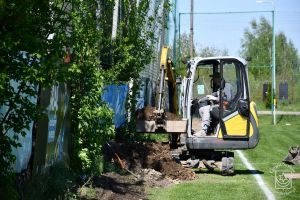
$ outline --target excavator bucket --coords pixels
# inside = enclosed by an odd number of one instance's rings
[[[288,154],[283,160],[284,163],[292,165],[300,165],[300,147],[292,147],[289,149],[289,153]]]
[[[179,120],[169,121],[165,121],[164,124],[157,124],[155,120],[150,121],[142,120],[144,121],[140,120],[136,122],[136,132],[147,133],[186,133],[187,129],[187,120]]]
[[[142,109],[139,109],[136,113],[136,132],[143,133],[186,133],[187,129],[187,119],[183,119],[173,113],[161,111],[161,112],[157,111],[154,107],[147,106]]]

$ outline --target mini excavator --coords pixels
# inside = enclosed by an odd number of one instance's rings
[[[230,175],[234,174],[234,153],[232,150],[242,150],[255,148],[259,141],[258,119],[257,115],[256,104],[250,98],[248,78],[247,63],[244,59],[236,57],[227,56],[217,57],[195,57],[186,62],[186,76],[182,79],[175,77],[173,63],[168,56],[169,47],[163,47],[160,60],[160,68],[159,89],[156,101],[156,107],[153,112],[154,117],[149,120],[137,120],[136,127],[136,132],[147,133],[164,133],[169,134],[169,141],[173,158],[181,162],[184,166],[191,167],[206,168],[209,170],[219,169],[222,175]],[[196,137],[194,134],[202,128],[202,120],[198,110],[203,106],[200,100],[214,92],[219,92],[219,98],[217,102],[209,101],[205,103],[211,105],[210,113],[210,123],[206,136]],[[224,88],[227,83],[232,84],[232,100],[224,102]],[[216,85],[211,77],[217,73],[220,77],[220,84]],[[173,113],[180,117],[174,119],[168,119],[167,112]],[[169,105],[165,104],[169,101]]]

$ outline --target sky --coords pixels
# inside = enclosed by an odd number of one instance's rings
[[[211,14],[195,14],[194,17],[194,41],[197,50],[207,46],[213,47],[222,50],[227,49],[230,55],[239,56],[239,52],[241,48],[241,42],[245,29],[250,27],[250,21],[254,19],[258,21],[261,16],[264,16],[272,24],[272,10],[275,9],[275,33],[283,32],[289,41],[290,39],[298,51],[298,55],[300,55],[300,0],[266,0],[262,3],[259,3],[254,0],[194,0],[194,13],[209,13]],[[180,14],[180,33],[184,32],[189,34],[190,24],[190,18],[188,14]],[[177,0],[177,9],[178,13],[190,13],[190,0]],[[261,12],[236,14],[212,14],[211,13],[226,12],[248,12],[250,11],[259,11]]]

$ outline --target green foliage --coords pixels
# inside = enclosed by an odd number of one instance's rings
[[[198,49],[194,46],[193,47],[193,51],[196,56],[204,57],[219,56],[224,56],[228,55],[228,50],[226,49],[218,49],[215,47],[211,47],[209,46]],[[188,58],[190,57],[190,36],[185,33],[182,33],[180,36],[180,50],[181,58],[177,58],[180,59],[180,60],[185,57]],[[177,53],[179,50],[179,44],[176,46],[178,46]]]
[[[0,94],[0,105],[5,105],[7,109],[0,116],[1,138],[0,179],[11,176],[11,165],[15,158],[11,154],[11,147],[19,147],[18,138],[25,135],[25,129],[29,129],[29,123],[41,117],[41,109],[31,100],[38,97],[38,88],[44,88],[60,82],[67,82],[71,90],[70,104],[71,108],[71,132],[72,136],[71,153],[71,166],[78,171],[93,174],[99,174],[103,170],[102,147],[105,142],[114,137],[113,113],[100,98],[105,84],[134,82],[129,98],[128,108],[133,114],[135,110],[135,97],[138,86],[138,80],[141,70],[151,61],[153,53],[153,46],[155,39],[153,32],[156,22],[151,17],[147,19],[150,1],[146,0],[140,1],[132,1],[126,0],[122,2],[121,7],[117,35],[116,39],[111,38],[113,1],[79,0],[58,0],[56,1],[39,1],[9,2],[5,1],[0,3],[1,40],[0,45]],[[15,133],[12,138],[7,136],[9,129]],[[127,132],[133,129],[133,121],[128,127]],[[17,87],[12,87],[11,81],[16,83]],[[69,48],[71,55],[67,54]],[[65,59],[68,55],[70,60]]]
[[[19,199],[19,196],[16,189],[12,186],[16,183],[14,182],[15,178],[15,175],[10,171],[6,171],[6,174],[1,175],[0,182],[0,199],[6,199],[15,200]],[[3,168],[6,169],[8,168]],[[2,165],[1,167],[3,167]]]
[[[180,36],[180,42],[178,42],[176,52],[177,50],[177,55],[179,55],[179,45],[180,47],[180,57],[177,57],[176,63],[177,63],[176,69],[176,73],[177,75],[186,76],[186,67],[182,62],[182,60],[191,58],[190,57],[190,36],[185,33],[182,33]],[[198,49],[197,50],[195,46],[193,48],[194,56],[206,57],[219,56],[224,56],[228,55],[228,50],[226,49],[216,49],[218,48],[208,46]]]
[[[10,166],[15,158],[11,154],[11,147],[19,147],[18,138],[25,135],[25,129],[29,128],[30,122],[36,120],[40,111],[31,98],[37,98],[37,85],[41,88],[49,86],[58,82],[71,82],[72,104],[72,119],[74,130],[84,138],[91,138],[91,132],[96,132],[97,136],[90,145],[94,147],[92,155],[99,155],[101,146],[107,135],[112,135],[112,116],[111,112],[104,103],[98,101],[104,84],[103,73],[99,67],[100,63],[97,57],[99,49],[98,43],[101,32],[96,28],[97,22],[95,16],[97,1],[89,1],[84,3],[79,1],[41,1],[26,2],[13,2],[2,4],[0,19],[1,32],[0,53],[0,93],[1,97],[0,104],[6,106],[1,108],[0,122],[1,132],[0,138],[1,142],[0,175],[9,177],[11,170]],[[73,53],[72,62],[68,64],[62,62],[65,55],[65,46],[71,46]],[[8,137],[7,134],[11,129],[14,133],[13,137]],[[54,35],[53,39],[47,38],[50,34]],[[78,138],[75,137],[74,142],[79,142]],[[92,161],[100,160],[90,157]],[[89,142],[83,139],[85,145]],[[12,88],[12,83],[17,86]],[[87,148],[83,145],[82,149]]]
[[[247,58],[252,58],[248,65],[251,66],[271,66],[272,50],[272,28],[266,18],[262,17],[259,24],[254,20],[250,22],[250,30],[246,29],[244,33],[244,37],[242,40],[242,49],[241,53],[242,57]],[[254,74],[255,80],[261,76],[265,76],[268,74],[269,68],[250,68],[249,71]]]
[[[250,26],[244,33],[244,37],[242,41],[241,56],[245,58],[250,57],[251,61],[248,62],[249,68],[249,79],[252,99],[256,101],[262,101],[262,85],[268,82],[271,82],[271,72],[272,68],[268,67],[261,67],[264,66],[272,66],[272,27],[266,18],[262,17],[258,22],[255,20],[251,21]],[[298,53],[293,44],[292,41],[288,40],[282,31],[275,35],[276,45],[276,75],[277,89],[280,82],[289,82],[289,103],[297,103],[297,98],[297,79],[295,72],[299,71],[299,58]],[[264,102],[267,108],[270,108],[271,91],[268,91],[267,98]],[[278,90],[276,90],[277,95]]]
[[[264,99],[265,107],[265,108],[270,109],[272,108],[272,95],[271,97],[272,92],[272,88],[271,83],[269,83],[267,84],[268,88],[267,86],[266,98]]]
[[[117,173],[121,175],[126,175],[126,173],[129,173],[123,169],[122,169],[117,165],[114,163],[109,162],[105,162],[104,165],[104,171],[107,172],[113,172]]]
[[[57,67],[53,60],[57,60],[62,56],[62,52],[61,48],[57,48],[57,43],[48,41],[47,36],[52,32],[51,25],[54,19],[51,16],[51,5],[46,1],[26,1],[18,2],[12,1],[8,2],[1,2],[0,27],[1,30],[0,35],[1,40],[0,45],[0,103],[1,107],[0,122],[0,150],[1,154],[0,163],[0,180],[11,177],[11,165],[15,159],[11,154],[12,147],[18,148],[20,145],[18,141],[20,137],[25,136],[25,129],[29,130],[29,125],[37,116],[39,110],[32,99],[37,97],[37,92],[36,85],[51,85],[56,78],[61,68]],[[13,132],[12,136],[8,136],[8,132]]]
[[[244,37],[242,40],[242,51],[241,53],[243,58],[250,57],[252,58],[251,62],[249,62],[249,65],[254,66],[269,66],[271,62],[272,40],[272,28],[266,18],[262,17],[259,23],[254,20],[250,22],[250,29],[247,28],[244,33]]]
[[[107,82],[120,83],[133,83],[128,94],[128,101],[126,108],[132,115],[135,113],[136,105],[136,97],[139,86],[139,82],[140,72],[150,63],[153,58],[154,53],[154,44],[157,39],[153,33],[158,22],[161,18],[157,17],[158,8],[154,8],[154,16],[149,16],[148,12],[149,12],[151,1],[147,0],[139,1],[132,1],[126,0],[122,2],[120,12],[119,25],[117,31],[117,35],[115,39],[108,37],[103,37],[101,44],[102,48],[101,53],[102,68],[106,70],[104,75]],[[135,120],[132,116],[130,123],[125,126],[122,132],[124,137],[131,137],[130,135],[135,129]],[[104,18],[100,18],[101,22],[101,30],[107,30],[111,31],[111,23],[103,23]],[[104,6],[109,8],[113,7],[112,3],[106,2]],[[169,5],[164,3],[164,9],[168,11]],[[109,11],[103,13],[103,17],[109,15]]]
[[[291,40],[288,41],[288,40],[283,32],[280,32],[276,37],[276,72],[280,74],[281,78],[283,78],[287,81],[292,81],[292,75],[294,72],[294,70],[298,70],[299,65],[298,61],[299,59],[297,50]]]
[[[180,52],[182,57],[190,57],[190,36],[186,33],[182,33],[180,36],[180,41],[177,42],[180,42]],[[193,47],[193,51],[195,51],[195,47]]]
[[[272,50],[272,28],[270,24],[266,18],[262,17],[258,23],[256,20],[251,21],[250,25],[250,29],[246,29],[244,33],[244,37],[242,40],[242,45],[241,56],[245,58],[249,57],[252,59],[249,63],[250,66],[271,66]],[[299,63],[298,62],[299,59],[297,51],[293,45],[292,41],[287,41],[287,39],[283,32],[281,32],[275,36],[276,42],[276,72],[285,77],[290,79],[292,70],[297,69]],[[252,68],[251,71],[257,79],[260,75],[261,76],[267,75],[269,69],[264,69]]]
[[[101,165],[103,161],[101,156],[102,152],[102,146],[107,140],[111,139],[114,133],[114,127],[112,123],[112,113],[110,109],[106,107],[106,105],[91,107],[91,104],[84,104],[84,102],[78,113],[78,128],[74,138],[74,151],[78,151],[78,155],[81,161],[81,166],[84,171],[91,172],[98,174],[102,173]]]
[[[205,47],[201,49],[200,50],[198,56],[202,57],[206,57],[221,56],[228,56],[228,50],[226,49],[220,50],[214,47],[211,47],[207,46],[209,47]]]
[[[69,43],[72,48],[75,55],[70,65],[71,80],[77,84],[71,84],[72,96],[72,126],[74,138],[73,149],[73,161],[74,167],[93,174],[101,172],[102,166],[101,148],[105,142],[114,137],[114,127],[112,123],[113,114],[107,106],[99,100],[104,84],[128,83],[132,80],[133,86],[130,92],[127,108],[133,113],[135,112],[136,94],[139,86],[138,81],[139,75],[142,69],[151,61],[153,50],[153,42],[154,38],[151,31],[151,27],[154,26],[154,22],[145,18],[149,9],[149,5],[150,1],[145,0],[138,3],[125,0],[121,5],[121,14],[119,21],[116,38],[111,38],[112,22],[112,12],[114,5],[114,1],[101,1],[99,5],[101,11],[98,17],[96,14],[96,1],[72,1],[72,11],[70,17],[73,33],[71,34]],[[133,130],[134,118],[125,128],[123,135],[130,134]]]
[[[176,42],[178,43],[177,45],[176,54],[179,55],[176,59],[177,66],[175,67],[179,68],[183,68],[185,72],[185,67],[183,63],[182,62],[183,59],[187,59],[190,58],[190,36],[185,33],[182,33],[180,36],[180,41]],[[194,46],[193,48],[193,52],[197,51],[196,50]],[[186,73],[182,74],[184,76],[185,74]]]
[[[102,160],[101,153],[102,145],[109,139],[113,137],[114,129],[112,120],[113,114],[106,104],[100,100],[100,98],[104,85],[104,72],[100,66],[100,59],[96,56],[100,54],[99,42],[103,36],[101,30],[97,29],[98,21],[96,17],[97,1],[71,1],[72,10],[68,13],[72,31],[67,39],[69,45],[73,50],[72,59],[68,70],[69,76],[69,81],[71,84],[71,101],[72,131],[73,138],[72,153],[72,166],[77,170],[93,174],[100,174],[102,170]]]
[[[71,199],[74,195],[75,197],[77,192],[73,191],[76,183],[75,182],[75,175],[73,171],[65,166],[61,162],[52,166],[47,173],[33,178],[27,185],[25,189],[24,195],[24,199],[29,199],[27,200],[36,199],[54,199],[58,198],[67,199]]]
[[[151,29],[154,25],[155,22],[146,18],[149,9],[149,5],[150,1],[146,0],[139,2],[138,7],[136,2],[134,3],[131,1],[125,0],[122,5],[121,9],[124,14],[120,19],[120,23],[118,27],[117,36],[115,39],[107,38],[109,39],[104,40],[104,44],[108,43],[111,44],[111,51],[112,55],[111,68],[107,70],[106,75],[107,79],[117,80],[120,81],[127,82],[133,79],[135,84],[138,84],[134,81],[139,78],[139,74],[144,67],[151,61],[153,52],[153,42],[155,39]]]

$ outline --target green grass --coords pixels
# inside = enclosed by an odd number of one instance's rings
[[[284,100],[279,100],[279,84],[282,83],[286,82],[286,76],[280,76],[280,75],[276,77],[277,86],[276,87],[276,96],[278,104],[277,110],[282,111],[300,111],[300,78],[300,74],[298,73],[294,73],[293,76],[292,81],[288,81],[288,100],[282,101]],[[250,90],[251,94],[251,98],[257,105],[258,110],[271,110],[271,108],[266,108],[265,104],[266,103],[262,101],[263,95],[263,84],[268,83],[272,84],[271,83],[271,74],[260,74],[259,77],[255,76],[251,73],[251,70],[249,70],[249,75],[248,77]]]
[[[271,190],[273,191],[277,199],[300,199],[300,180],[293,180],[292,183],[295,190],[294,193],[286,194],[281,191],[275,189],[275,175],[272,171],[272,169],[282,163],[283,158],[287,155],[290,146],[300,146],[300,116],[277,116],[277,125],[275,126],[271,124],[272,120],[272,116],[265,116],[260,118],[260,123],[259,127],[260,133],[260,141],[257,147],[252,150],[244,151],[246,156],[256,169],[263,172],[262,176]],[[298,173],[300,172],[300,166],[291,166],[294,171]]]
[[[238,158],[235,158],[235,163],[236,167],[237,175],[233,176],[222,176],[218,173],[213,174],[209,173],[200,173],[197,180],[185,182],[165,188],[158,188],[150,189],[149,194],[150,192],[149,198],[155,200],[176,200],[187,199],[191,200],[208,199],[216,200],[220,199],[224,200],[241,199],[245,200],[260,199],[265,199],[265,196],[257,185],[254,178],[251,174],[251,172],[246,169]]]
[[[281,111],[296,111],[300,112],[300,100],[299,102],[291,103],[286,102],[282,101],[283,102],[278,102],[278,104],[276,110]],[[271,108],[266,108],[266,107],[264,102],[255,101],[256,105],[257,105],[257,109],[260,111],[270,110],[271,112]]]
[[[289,147],[300,145],[300,116],[277,116],[277,126],[272,125],[272,116],[262,116],[260,120],[259,128],[260,132],[260,141],[256,149],[244,151],[245,155],[255,168],[262,176],[267,185],[278,199],[290,200],[295,199],[299,199],[300,195],[300,180],[293,180],[292,185],[293,183],[294,192],[285,194],[275,189],[275,175],[272,171],[272,169],[282,163],[283,158],[287,155]],[[165,188],[155,188],[149,189],[149,198],[157,200],[196,199],[241,199],[245,200],[250,199],[266,199],[251,173],[247,170],[236,154],[235,159],[236,175],[231,177],[225,177],[218,174],[200,173],[197,180],[185,182]],[[291,166],[294,171],[298,173],[300,172],[300,166]]]

